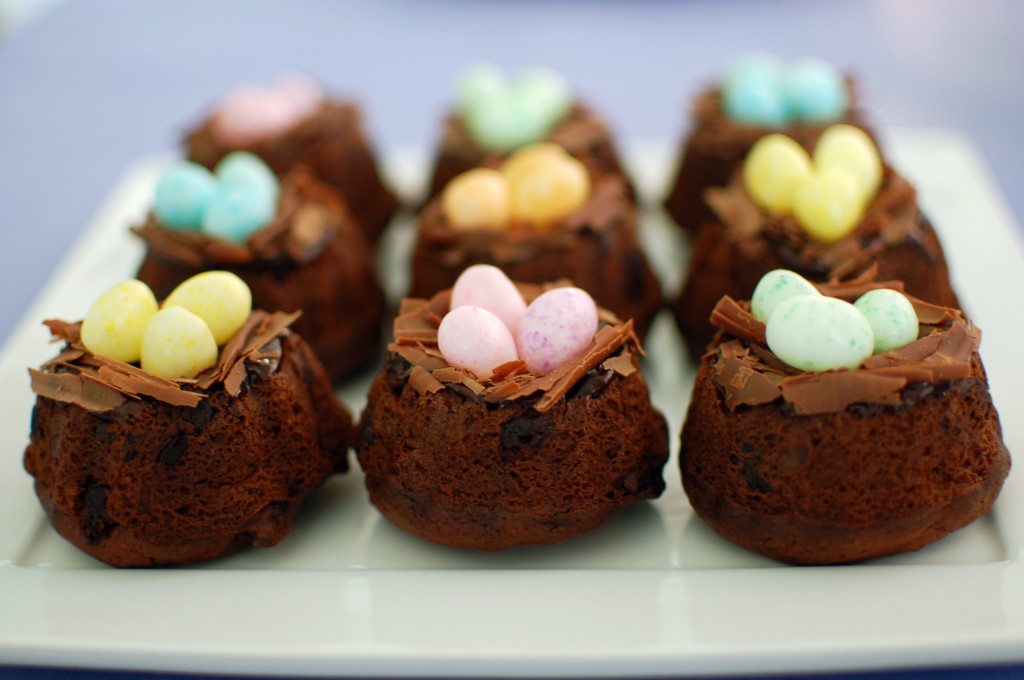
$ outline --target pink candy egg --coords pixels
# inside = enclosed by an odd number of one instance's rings
[[[451,309],[467,305],[483,308],[493,313],[505,324],[514,338],[518,330],[520,323],[526,312],[527,306],[521,294],[508,277],[497,267],[490,265],[474,265],[464,270],[453,286],[450,305]]]
[[[539,296],[529,306],[518,330],[518,344],[520,355],[531,372],[542,374],[552,371],[580,354],[591,344],[598,325],[597,308],[591,296],[579,288],[571,287],[553,289]]]
[[[438,329],[438,346],[446,361],[453,366],[470,371],[479,378],[487,379],[499,365],[518,359],[515,342],[511,333],[501,319],[491,312],[475,306],[462,306],[453,309],[444,316]]]
[[[310,79],[302,76],[290,76],[281,79],[271,86],[243,85],[229,92],[221,101],[216,112],[215,123],[218,134],[227,142],[233,144],[244,144],[283,132],[311,114],[322,100],[323,94],[318,85]]]

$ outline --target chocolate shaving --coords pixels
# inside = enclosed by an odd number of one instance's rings
[[[419,394],[435,393],[447,387],[462,386],[491,403],[508,400],[518,400],[540,395],[534,405],[535,410],[544,411],[550,408],[560,399],[591,369],[601,364],[620,375],[627,376],[636,372],[634,354],[643,354],[631,320],[623,323],[604,309],[598,312],[602,324],[590,346],[576,358],[544,375],[531,374],[522,360],[511,361],[497,367],[491,376],[481,378],[448,364],[437,348],[437,328],[450,303],[450,290],[439,293],[429,300],[404,299],[394,323],[394,340],[387,349],[412,365],[409,382]],[[528,303],[546,290],[571,284],[565,280],[543,286],[516,284]]]
[[[855,403],[898,404],[901,400],[899,392],[908,383],[905,377],[880,374],[869,370],[848,371],[842,370],[789,377],[782,381],[781,389],[784,400],[793,405],[797,413],[803,415],[838,412]]]
[[[966,321],[959,310],[924,303],[911,296],[907,296],[919,314],[919,339],[889,352],[868,357],[858,370],[827,371],[819,373],[803,372],[782,362],[766,344],[763,325],[750,314],[748,302],[737,302],[726,296],[721,299],[712,314],[711,321],[720,330],[712,347],[702,360],[707,362],[730,410],[743,405],[754,406],[773,402],[780,398],[793,406],[796,413],[806,415],[840,411],[855,403],[893,405],[901,403],[903,388],[914,383],[937,383],[968,378],[973,374],[972,361],[980,344],[980,331]],[[897,282],[876,282],[860,277],[853,281],[817,285],[823,294],[851,300],[874,288],[903,289]]]
[[[274,369],[281,350],[266,350],[299,316],[301,312],[268,314],[258,310],[253,311],[246,323],[224,347],[216,365],[204,371],[195,379],[168,380],[152,375],[133,365],[100,355],[91,354],[81,343],[80,334],[81,324],[55,320],[44,321],[55,338],[66,343],[65,349],[38,370],[29,368],[33,391],[41,396],[77,405],[89,411],[104,412],[116,409],[127,401],[148,397],[173,406],[195,407],[206,397],[204,393],[220,382],[229,394],[237,396],[245,379],[247,364],[272,362]]]
[[[622,353],[611,357],[601,364],[604,369],[612,371],[624,377],[628,377],[639,370],[633,354],[628,349],[624,349]]]
[[[765,332],[766,328],[765,324],[757,319],[747,310],[742,307],[729,296],[723,296],[716,305],[712,312],[710,319],[712,325],[734,336],[762,344],[766,344]]]

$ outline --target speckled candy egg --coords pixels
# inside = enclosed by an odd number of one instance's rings
[[[557,368],[580,354],[591,344],[598,325],[598,318],[596,304],[589,294],[578,287],[555,288],[540,295],[530,304],[520,325],[517,337],[520,355],[532,372],[539,374],[545,374]]]
[[[751,313],[760,321],[767,322],[774,310],[784,301],[796,296],[820,296],[818,289],[803,277],[796,273],[789,270],[780,269],[771,271],[764,275],[757,284],[751,299]]]
[[[452,309],[463,306],[473,306],[485,309],[496,315],[506,326],[514,338],[517,334],[520,323],[526,312],[527,306],[520,292],[509,278],[498,268],[492,265],[474,265],[463,271],[453,286],[450,305]]]
[[[874,336],[874,353],[887,352],[917,340],[919,331],[919,322],[913,305],[907,297],[897,291],[889,289],[878,289],[867,292],[853,304],[864,316],[871,326]]]
[[[784,362],[801,370],[818,372],[844,368],[855,369],[873,352],[874,340],[872,329],[864,315],[850,303],[838,299],[821,296],[797,296],[784,301],[776,308],[767,321],[766,335],[769,348]]]
[[[503,322],[494,314],[480,307],[463,306],[452,309],[444,316],[438,329],[438,347],[447,362],[451,365],[471,372],[480,379],[487,379],[499,365],[518,359],[515,342],[511,333]]]

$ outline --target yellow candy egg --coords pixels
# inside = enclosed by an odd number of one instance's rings
[[[816,167],[820,170],[835,167],[848,171],[857,180],[861,190],[862,201],[867,204],[874,198],[881,183],[883,170],[881,158],[871,138],[861,129],[850,125],[841,124],[832,126],[825,130],[818,142],[813,155]]]
[[[517,177],[521,176],[524,170],[528,171],[531,163],[537,158],[551,157],[560,158],[568,155],[565,149],[557,144],[546,142],[538,142],[521,148],[510,155],[501,165],[499,169],[509,182],[515,182]]]
[[[544,227],[565,217],[582,207],[590,196],[590,177],[586,168],[579,160],[567,155],[558,156],[545,154],[526,160],[516,172],[514,180],[509,181],[512,220],[537,227]]]
[[[842,169],[833,167],[815,173],[798,187],[793,197],[793,213],[800,225],[812,239],[823,242],[837,241],[850,233],[860,219],[863,209],[860,186],[852,174]]]
[[[745,185],[753,200],[763,209],[773,214],[787,214],[791,212],[794,192],[798,186],[804,182],[811,173],[811,160],[808,154],[800,145],[790,138],[780,134],[774,133],[761,138],[752,148],[746,158],[743,169]]]
[[[509,189],[504,176],[496,170],[484,168],[478,168],[466,172],[456,177],[445,187],[441,198],[444,217],[451,227],[457,230],[480,230],[499,231],[505,228],[510,218],[509,197]]]
[[[242,326],[249,318],[252,307],[251,291],[245,282],[235,274],[225,271],[208,271],[194,276],[181,283],[164,301],[163,307],[180,307],[188,310],[204,321],[211,331],[217,345],[221,345],[228,341]]]
[[[203,370],[216,364],[218,357],[218,348],[212,332],[201,318],[181,306],[164,307],[152,317],[142,338],[141,349],[141,368],[156,376],[167,379],[193,378]]]
[[[159,308],[153,292],[139,280],[128,280],[117,284],[101,295],[91,307],[82,324],[81,331],[81,341],[89,352],[127,363],[139,361],[141,343],[146,326]]]

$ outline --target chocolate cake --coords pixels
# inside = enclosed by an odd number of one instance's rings
[[[665,489],[661,471],[668,455],[666,421],[651,405],[638,360],[641,351],[630,322],[623,323],[603,311],[602,324],[587,351],[543,377],[528,373],[522,360],[503,365],[490,379],[480,380],[448,364],[437,349],[437,327],[448,310],[451,291],[443,291],[429,300],[403,300],[385,367],[373,383],[362,418],[358,456],[372,503],[394,524],[422,538],[445,545],[493,551],[526,544],[550,544],[595,529],[639,499],[656,497]],[[528,301],[540,294],[540,287],[518,286]]]
[[[568,278],[592,295],[598,303],[620,317],[633,320],[639,337],[644,337],[654,316],[661,307],[661,289],[637,240],[637,220],[635,210],[628,198],[625,184],[620,177],[596,177],[590,197],[582,208],[549,228],[537,229],[512,223],[500,231],[453,229],[447,222],[439,200],[432,200],[420,215],[417,242],[412,253],[410,297],[424,298],[450,287],[465,268],[475,264],[491,264],[500,268],[513,280],[538,284],[561,278]]]
[[[30,369],[33,390],[39,395],[32,415],[31,436],[23,463],[34,479],[37,494],[54,528],[77,548],[102,561],[118,567],[182,564],[211,559],[249,545],[274,546],[289,532],[291,520],[307,495],[334,471],[347,470],[346,451],[353,435],[352,421],[333,396],[325,372],[309,347],[288,328],[297,315],[256,311],[222,350],[218,364],[192,380],[165,380],[118,361],[89,353],[80,342],[80,324],[47,321],[53,334],[67,343],[61,353],[38,370]]]
[[[919,549],[985,515],[999,492],[1011,464],[978,350],[980,332],[959,311],[911,299],[919,321],[919,339],[895,350],[869,357],[856,371],[802,372],[780,361],[766,345],[764,324],[749,314],[748,305],[724,297],[716,307],[712,320],[721,331],[701,362],[683,432],[680,460],[684,488],[696,513],[722,536],[748,549],[793,564],[834,564],[854,562]],[[819,286],[824,294],[851,300],[873,287],[899,288],[897,283]]]
[[[569,154],[583,162],[594,176],[615,176],[625,179],[618,153],[613,143],[610,131],[604,122],[588,108],[576,103],[565,120],[558,124],[542,141],[554,143],[566,149]],[[456,176],[473,168],[498,162],[502,156],[491,155],[475,142],[458,114],[453,112],[444,119],[441,137],[432,173],[428,197],[433,198]],[[632,201],[633,191],[627,181],[626,188],[628,197]]]
[[[379,352],[381,321],[385,305],[384,293],[377,278],[374,255],[336,192],[301,169],[285,177],[277,212],[271,223],[239,245],[193,232],[166,228],[151,212],[144,223],[132,230],[146,242],[147,252],[136,277],[149,285],[161,300],[177,285],[196,273],[212,269],[228,270],[240,276],[250,287],[256,307],[303,312],[294,329],[310,343],[334,382],[358,369]]]
[[[768,215],[758,208],[750,197],[738,172],[727,187],[708,190],[708,202],[718,217],[719,223],[707,223],[698,230],[692,249],[690,269],[682,291],[671,305],[692,357],[700,357],[715,332],[707,319],[718,300],[725,295],[738,299],[748,299],[763,274],[775,269],[790,269],[813,281],[846,280],[874,268],[879,279],[903,280],[907,293],[936,304],[958,308],[957,298],[951,286],[944,254],[937,236],[927,218],[919,211],[914,186],[890,168],[885,169],[879,193],[866,209],[864,216],[849,235],[830,244],[811,241],[792,216]]]
[[[781,132],[795,140],[808,151],[812,150],[825,129],[834,123],[844,123],[858,127],[872,135],[862,111],[854,105],[839,119],[825,123],[795,122],[780,129],[771,127],[734,122],[723,112],[721,87],[712,86],[701,92],[692,104],[690,132],[681,145],[679,166],[664,204],[667,211],[678,225],[690,232],[696,232],[703,223],[716,222],[716,215],[705,201],[705,192],[708,188],[728,185],[735,168],[741,163],[757,140],[773,132]],[[854,83],[849,80],[850,89],[854,90]]]
[[[232,151],[242,150],[252,152],[261,158],[281,177],[300,165],[309,169],[320,179],[334,186],[344,197],[353,215],[370,244],[376,242],[388,224],[398,205],[394,195],[381,179],[364,128],[360,111],[355,104],[336,100],[324,100],[314,112],[281,134],[240,144],[226,142],[217,132],[214,114],[188,133],[184,140],[188,159],[212,170],[222,158]]]

